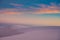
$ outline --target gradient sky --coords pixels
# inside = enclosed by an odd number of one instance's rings
[[[0,22],[13,23],[25,24],[36,25],[49,26],[60,26],[60,1],[58,0],[0,0]]]

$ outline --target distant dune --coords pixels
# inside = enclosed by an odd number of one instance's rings
[[[26,28],[23,28],[23,25],[19,25],[11,24],[0,24],[0,37],[13,36],[11,35],[22,34],[25,33],[22,31]]]

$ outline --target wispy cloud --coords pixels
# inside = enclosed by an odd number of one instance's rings
[[[0,10],[0,14],[22,14],[24,13],[17,11],[19,10],[12,8],[14,9],[6,9]]]
[[[10,5],[15,6],[23,6],[23,4],[22,4],[10,3]]]
[[[38,14],[42,14],[41,13],[43,14],[48,13],[46,14],[55,13],[53,14],[58,13],[60,13],[60,7],[57,5],[53,3],[50,3],[50,5],[42,4],[38,4],[36,5],[40,7],[41,8],[37,9],[38,10],[34,13]]]
[[[16,8],[18,7],[14,8],[8,9],[10,8],[6,9],[0,10],[0,13],[5,14],[19,14],[17,13],[24,14],[53,14],[60,13],[60,7],[54,3],[50,3],[50,5],[43,4],[39,4],[35,5],[40,7],[30,6],[27,8]],[[24,5],[20,4],[10,3],[10,5],[16,6],[20,7]]]

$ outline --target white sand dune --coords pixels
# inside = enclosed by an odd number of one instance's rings
[[[60,31],[53,29],[46,29],[42,30],[34,30],[27,32],[23,34],[16,35],[7,37],[0,38],[0,40],[59,40],[58,33]]]

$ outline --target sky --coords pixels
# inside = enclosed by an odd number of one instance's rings
[[[28,24],[32,25],[36,25],[49,26],[60,26],[60,0],[0,0],[0,23],[14,23],[18,24],[16,23],[21,24],[27,24],[28,26]]]

